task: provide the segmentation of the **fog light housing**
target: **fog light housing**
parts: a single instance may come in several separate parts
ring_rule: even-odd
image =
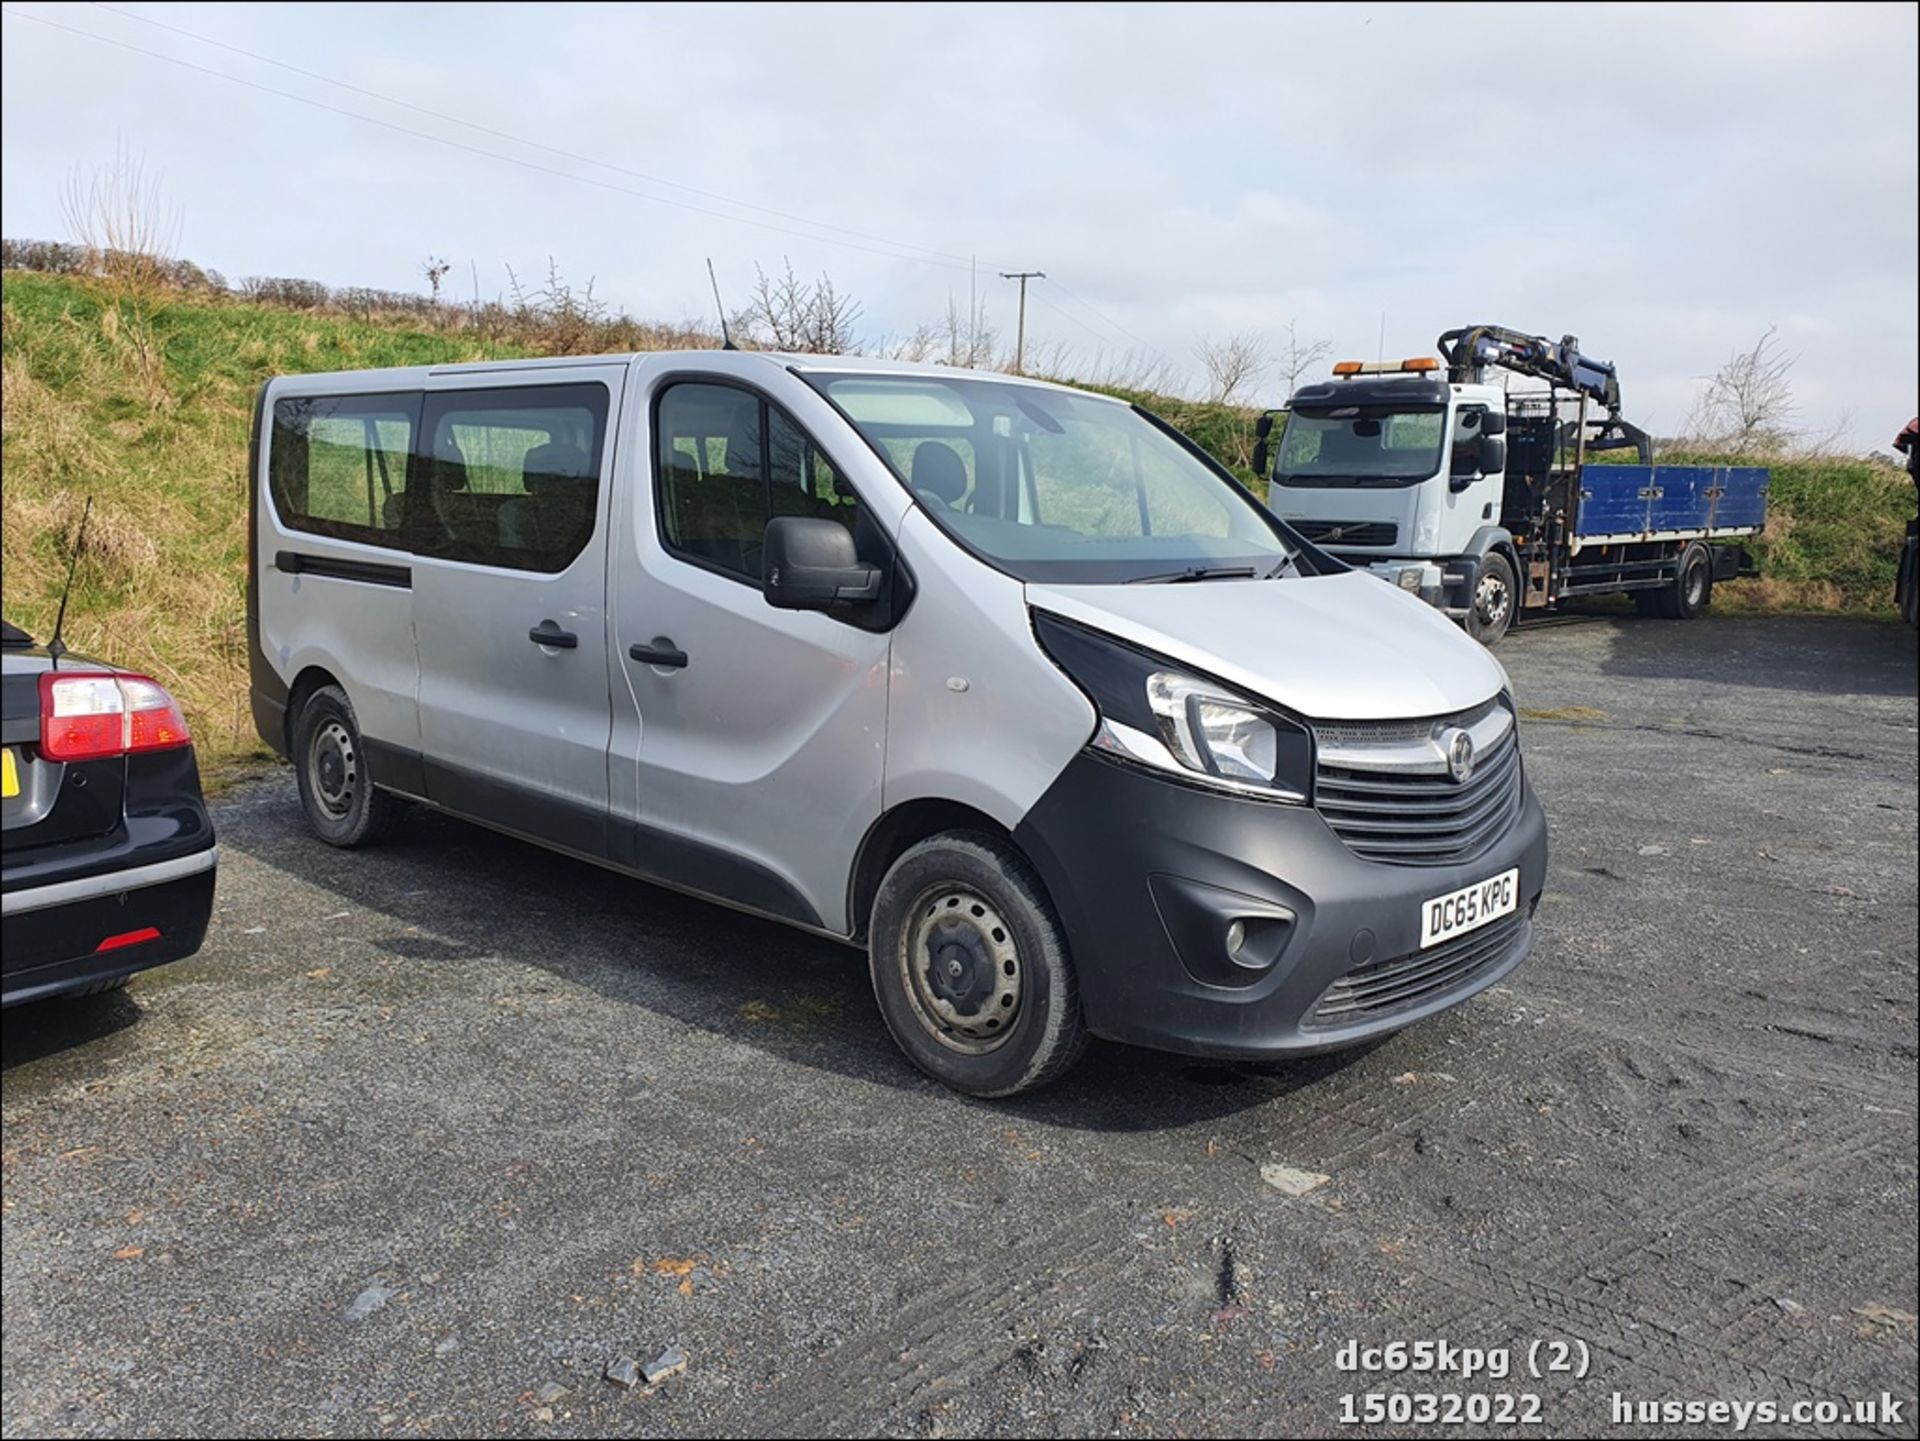
[[[1228,959],[1236,966],[1251,971],[1265,971],[1277,961],[1289,938],[1296,919],[1292,912],[1276,905],[1270,914],[1236,918],[1229,923],[1224,936]]]
[[[1398,575],[1398,584],[1401,589],[1412,592],[1417,592],[1420,588],[1424,568],[1414,567],[1401,570]]]
[[[1251,986],[1271,976],[1281,961],[1298,922],[1297,913],[1289,906],[1178,877],[1156,874],[1149,877],[1149,891],[1174,950],[1186,972],[1202,984],[1230,988]]]

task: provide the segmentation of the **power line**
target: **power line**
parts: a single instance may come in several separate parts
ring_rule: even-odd
[[[634,170],[630,167],[535,140],[369,89],[182,27],[93,0],[94,8],[375,100],[537,150],[720,203],[903,250],[917,251],[944,261],[970,265],[971,257],[827,223]]]
[[[617,164],[522,137],[345,82],[232,44],[94,0],[95,8],[433,118],[571,160],[744,209],[752,210],[873,244],[807,232],[650,193],[471,144],[228,73],[134,43],[56,21],[9,6],[0,7],[5,15],[151,58],[193,72],[455,150],[700,215],[886,258],[973,272],[973,259],[814,220],[641,173]],[[1165,361],[1163,353],[1056,281],[1055,289],[1101,323]],[[1045,307],[1100,340],[1105,340],[1085,319],[1041,301]]]
[[[1117,332],[1143,348],[1165,360],[1157,348],[1093,306],[1055,278],[1050,282],[1054,290],[1072,303],[1076,304]]]
[[[87,31],[9,7],[2,7],[5,15],[130,51],[197,73],[454,149],[620,194],[714,218],[888,258],[960,270],[969,269],[965,261],[945,261],[893,251],[830,236],[817,235],[660,196],[437,135],[240,77],[125,41]]]

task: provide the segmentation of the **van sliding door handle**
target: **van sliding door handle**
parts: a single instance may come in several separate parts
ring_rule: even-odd
[[[528,631],[528,639],[536,645],[561,649],[573,649],[578,647],[578,638],[576,634],[562,629],[552,620],[545,620]]]
[[[634,644],[629,647],[630,659],[647,665],[668,668],[684,668],[688,663],[688,656],[684,651],[674,647],[671,641],[664,638],[657,638],[648,645]]]

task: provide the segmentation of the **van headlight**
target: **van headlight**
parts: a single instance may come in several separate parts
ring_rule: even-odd
[[[1076,624],[1038,611],[1032,613],[1036,634],[1045,652],[1090,696],[1099,717],[1090,748],[1197,783],[1271,800],[1304,803],[1310,797],[1313,740],[1304,726],[1270,706],[1167,660]]]

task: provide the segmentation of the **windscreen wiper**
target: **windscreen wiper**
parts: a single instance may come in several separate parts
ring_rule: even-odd
[[[1259,573],[1252,565],[1238,566],[1194,566],[1178,571],[1152,574],[1130,578],[1126,583],[1187,583],[1220,579],[1253,578]]]

